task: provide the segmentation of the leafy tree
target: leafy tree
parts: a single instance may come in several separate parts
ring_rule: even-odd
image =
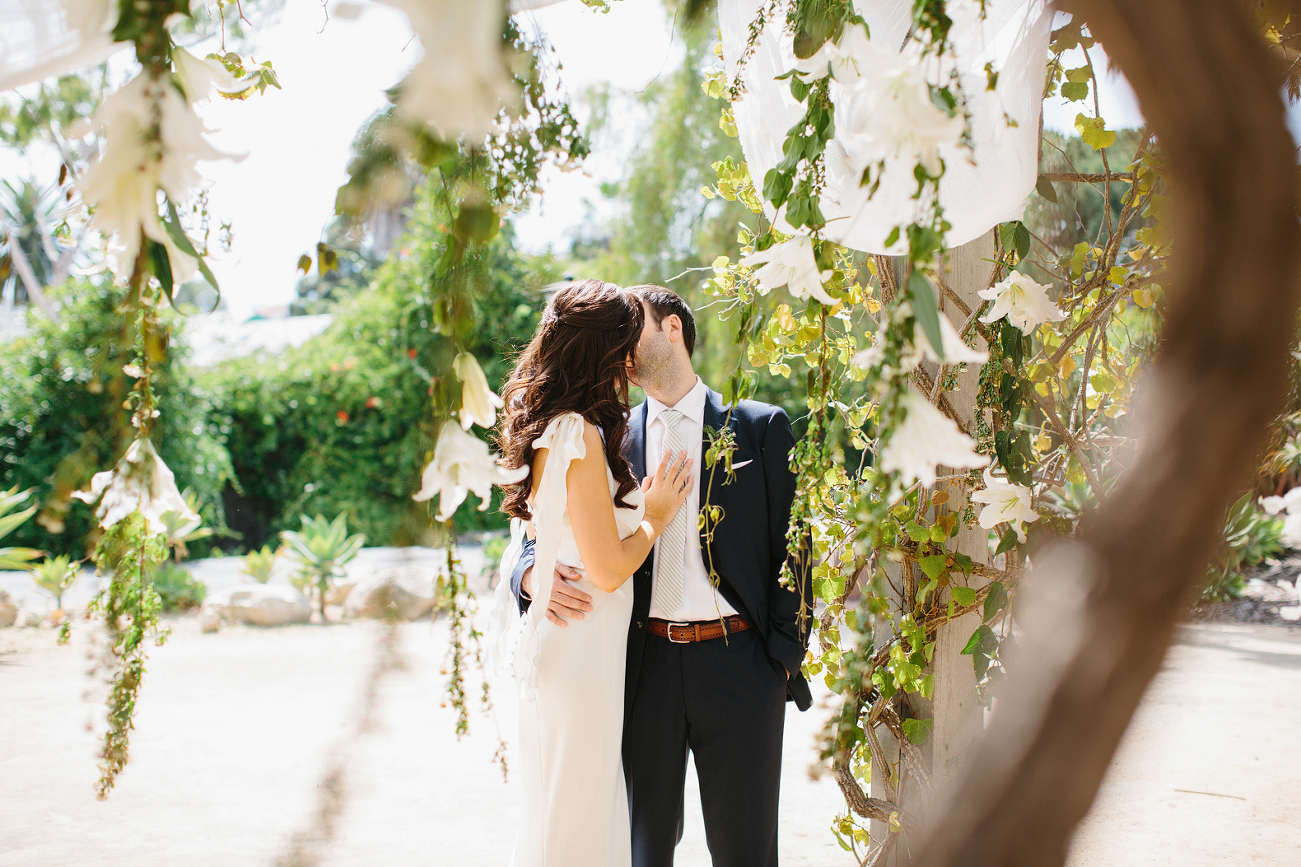
[[[32,332],[0,348],[0,488],[33,489],[41,505],[35,520],[14,531],[20,544],[81,559],[98,536],[93,508],[71,501],[72,492],[87,487],[94,472],[113,466],[136,435],[123,404],[133,380],[123,369],[132,359],[134,334],[120,313],[125,291],[79,278],[52,290],[52,297],[60,303],[66,327],[61,327],[42,316],[31,316]],[[171,344],[168,360],[160,369],[154,390],[162,406],[157,439],[159,453],[175,473],[179,486],[194,488],[207,526],[223,527],[220,493],[231,473],[230,458],[207,419],[209,398],[185,367],[185,348],[173,335],[176,318],[165,314],[160,340]],[[194,552],[206,551],[205,543],[197,543]]]
[[[235,471],[225,498],[230,526],[241,534],[240,547],[257,548],[283,530],[296,528],[301,514],[349,514],[351,523],[374,544],[409,544],[428,537],[429,524],[424,507],[410,500],[419,487],[419,468],[432,441],[430,393],[451,379],[451,341],[435,330],[439,313],[424,291],[451,241],[440,211],[441,186],[435,180],[418,190],[406,233],[395,246],[394,255],[377,270],[372,289],[337,304],[335,321],[325,333],[274,358],[263,355],[230,361],[203,373],[200,380],[215,394],[213,421],[222,431]],[[536,289],[559,278],[560,266],[549,257],[527,257],[516,251],[509,225],[480,249],[469,253],[482,284],[473,312],[482,328],[471,345],[493,387],[499,387],[512,362],[511,354],[533,334],[543,303]],[[462,528],[502,526],[504,519],[496,511],[479,512],[467,503],[457,517]]]

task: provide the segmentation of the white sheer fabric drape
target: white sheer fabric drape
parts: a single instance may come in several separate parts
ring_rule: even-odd
[[[978,237],[1000,222],[1020,218],[1037,178],[1039,121],[1053,11],[1045,0],[987,0],[985,19],[980,20],[976,0],[950,0],[949,11],[955,22],[951,32],[957,69],[970,105],[973,142],[971,154],[953,149],[942,152],[947,167],[940,186],[940,200],[951,228],[947,244],[954,247]],[[870,200],[858,174],[849,170],[843,149],[833,139],[826,151],[827,187],[820,206],[827,221],[825,236],[848,247],[872,253],[906,253],[906,240],[886,249],[884,242],[894,226],[910,224],[918,216],[911,162],[887,163],[880,187]],[[784,7],[767,26],[741,74],[746,93],[734,106],[737,132],[756,187],[762,189],[764,175],[780,161],[787,130],[801,118],[805,107],[791,96],[789,82],[773,80],[793,66],[792,35],[783,32]],[[911,22],[912,0],[855,1],[856,7],[869,26],[872,43],[896,50],[904,44]],[[736,75],[737,63],[763,0],[718,0],[723,50],[730,82]],[[986,63],[999,73],[995,90],[987,90]],[[832,83],[832,99],[836,99],[838,84]]]
[[[101,62],[126,45],[112,43],[111,31],[117,15],[116,0],[0,0],[0,91],[12,89],[50,77],[66,75]]]

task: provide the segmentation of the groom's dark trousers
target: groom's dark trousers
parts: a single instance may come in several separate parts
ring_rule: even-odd
[[[728,411],[718,394],[709,390],[704,409],[704,437],[728,425],[735,439],[733,480],[727,481],[723,467],[701,466],[702,503],[722,507],[723,514],[710,539],[700,539],[704,565],[718,575],[718,592],[735,608],[750,628],[707,641],[680,643],[648,633],[653,576],[651,555],[633,576],[634,601],[628,641],[623,758],[629,796],[633,867],[669,867],[682,832],[687,751],[696,762],[707,841],[715,867],[776,867],[778,811],[783,727],[787,699],[805,711],[812,701],[808,684],[800,673],[811,620],[811,590],[805,554],[787,550],[786,536],[796,483],[787,461],[794,442],[788,418],[780,408],[744,400]],[[646,405],[633,408],[624,452],[639,480],[645,476]],[[528,546],[511,575],[517,598],[523,573],[534,561]],[[795,581],[787,588],[779,582],[782,564],[789,561]]]

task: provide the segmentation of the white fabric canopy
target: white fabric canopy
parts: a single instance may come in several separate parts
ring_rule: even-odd
[[[947,168],[940,184],[940,201],[952,226],[946,242],[954,247],[980,236],[1001,222],[1020,218],[1037,178],[1039,122],[1053,12],[1045,0],[987,0],[985,20],[979,20],[975,0],[954,0],[948,4],[954,23],[951,34],[957,68],[971,113],[972,153],[952,148],[940,151]],[[844,149],[834,138],[826,149],[826,189],[820,204],[828,222],[823,235],[848,247],[872,253],[902,254],[907,251],[906,240],[887,248],[884,243],[892,228],[914,222],[919,217],[911,160],[888,161],[879,188],[870,200],[858,173],[851,169]],[[741,74],[746,93],[733,105],[738,135],[755,184],[761,191],[765,174],[781,160],[786,131],[803,116],[805,107],[790,94],[789,81],[773,80],[795,63],[791,34],[783,33],[784,9],[768,23]],[[873,45],[897,49],[903,45],[911,24],[912,0],[855,1],[856,7],[868,24]],[[730,82],[735,78],[738,61],[763,0],[718,0],[723,50]],[[995,91],[987,90],[986,63],[999,73]],[[835,102],[839,86],[833,81],[831,93]]]
[[[99,63],[127,45],[112,42],[111,31],[116,18],[116,3],[111,0],[0,0],[0,92],[52,77],[65,75]]]

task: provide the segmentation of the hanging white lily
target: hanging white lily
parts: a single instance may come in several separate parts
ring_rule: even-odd
[[[988,360],[988,353],[971,348],[965,343],[946,315],[940,313],[939,321],[944,364],[953,365],[962,363],[983,364]],[[911,370],[925,358],[937,364],[941,362],[940,355],[931,344],[919,322],[914,329],[914,351],[903,360],[904,370]]]
[[[879,466],[885,473],[900,472],[902,483],[906,486],[917,480],[928,486],[935,483],[937,465],[958,469],[982,467],[989,459],[975,452],[975,444],[971,437],[962,432],[955,423],[916,392],[908,391],[902,399],[905,416],[888,441],[881,444],[879,452]]]
[[[1025,525],[1038,520],[1039,516],[1032,506],[1032,494],[1030,488],[992,475],[991,468],[987,467],[983,474],[986,487],[971,494],[971,500],[985,505],[977,519],[982,528],[991,529],[1001,523],[1009,523],[1022,543],[1026,541]]]
[[[851,166],[858,172],[888,160],[901,160],[913,164],[920,163],[932,178],[942,174],[942,150],[961,150],[966,119],[960,114],[951,115],[932,101],[932,87],[924,72],[920,58],[911,52],[902,53],[879,47],[854,35],[860,28],[847,26],[845,32],[852,36],[847,46],[852,55],[841,58],[831,65],[843,87],[836,100],[837,141],[843,145]]]
[[[852,84],[865,73],[865,62],[872,57],[873,49],[865,26],[856,24],[846,24],[838,41],[826,41],[813,55],[805,59],[795,58],[792,51],[788,58],[789,65],[806,81],[815,81],[829,76],[843,84]]]
[[[175,69],[174,78],[189,101],[195,103],[207,100],[214,90],[223,94],[237,94],[245,91],[256,76],[251,75],[244,78],[239,78],[229,71],[225,65],[215,58],[200,58],[182,48],[174,48],[172,52],[172,61]]]
[[[507,485],[521,481],[530,472],[528,467],[509,469],[501,467],[496,458],[490,454],[487,443],[467,432],[456,421],[447,421],[441,426],[433,458],[423,472],[421,490],[413,496],[414,501],[423,502],[439,496],[438,521],[448,521],[471,491],[480,501],[479,511],[485,511],[489,504],[492,484]]]
[[[763,251],[757,251],[741,258],[737,264],[749,267],[756,267],[755,276],[764,292],[785,286],[793,297],[803,300],[814,298],[830,306],[839,303],[824,290],[823,282],[830,277],[832,271],[819,271],[812,245],[812,236],[802,235],[774,245]]]
[[[992,287],[978,292],[981,298],[994,301],[992,308],[981,320],[986,323],[992,323],[1005,316],[1011,324],[1027,335],[1044,322],[1064,320],[1066,316],[1048,297],[1048,286],[1040,284],[1024,274],[1014,272]]]
[[[171,75],[154,80],[144,71],[106,99],[91,119],[92,129],[102,130],[107,143],[103,153],[92,163],[77,184],[84,202],[94,209],[93,222],[108,239],[109,265],[119,277],[130,277],[145,236],[166,248],[174,282],[179,284],[193,277],[198,267],[197,259],[180,249],[165,228],[159,216],[158,190],[162,190],[174,204],[187,203],[203,182],[195,163],[226,157],[205,139],[207,130]],[[152,133],[156,122],[158,135]]]
[[[939,320],[944,357],[943,364],[952,365],[965,363],[982,364],[988,360],[988,353],[974,349],[965,343],[947,317],[941,314]],[[919,324],[914,325],[913,349],[900,359],[900,369],[904,372],[911,371],[925,359],[938,364],[941,360]],[[872,345],[856,353],[850,360],[851,365],[868,371],[882,360],[882,332],[878,331]]]
[[[86,503],[100,502],[96,512],[101,527],[108,529],[138,509],[147,520],[151,533],[163,533],[169,528],[164,515],[174,512],[181,521],[196,522],[200,519],[176,487],[174,474],[157,453],[149,439],[143,436],[134,440],[114,469],[97,473],[92,478],[90,491],[78,491],[72,495]]]
[[[467,353],[461,352],[455,358],[453,364],[454,371],[462,383],[462,404],[459,412],[460,424],[467,431],[476,423],[485,428],[490,428],[495,424],[496,410],[505,406],[500,397],[488,387],[485,375],[475,357]]]
[[[415,122],[426,122],[444,136],[481,139],[491,131],[502,108],[516,109],[522,94],[509,69],[509,54],[501,39],[507,11],[502,0],[380,0],[404,12],[423,47],[423,55],[399,86],[398,112]]]

